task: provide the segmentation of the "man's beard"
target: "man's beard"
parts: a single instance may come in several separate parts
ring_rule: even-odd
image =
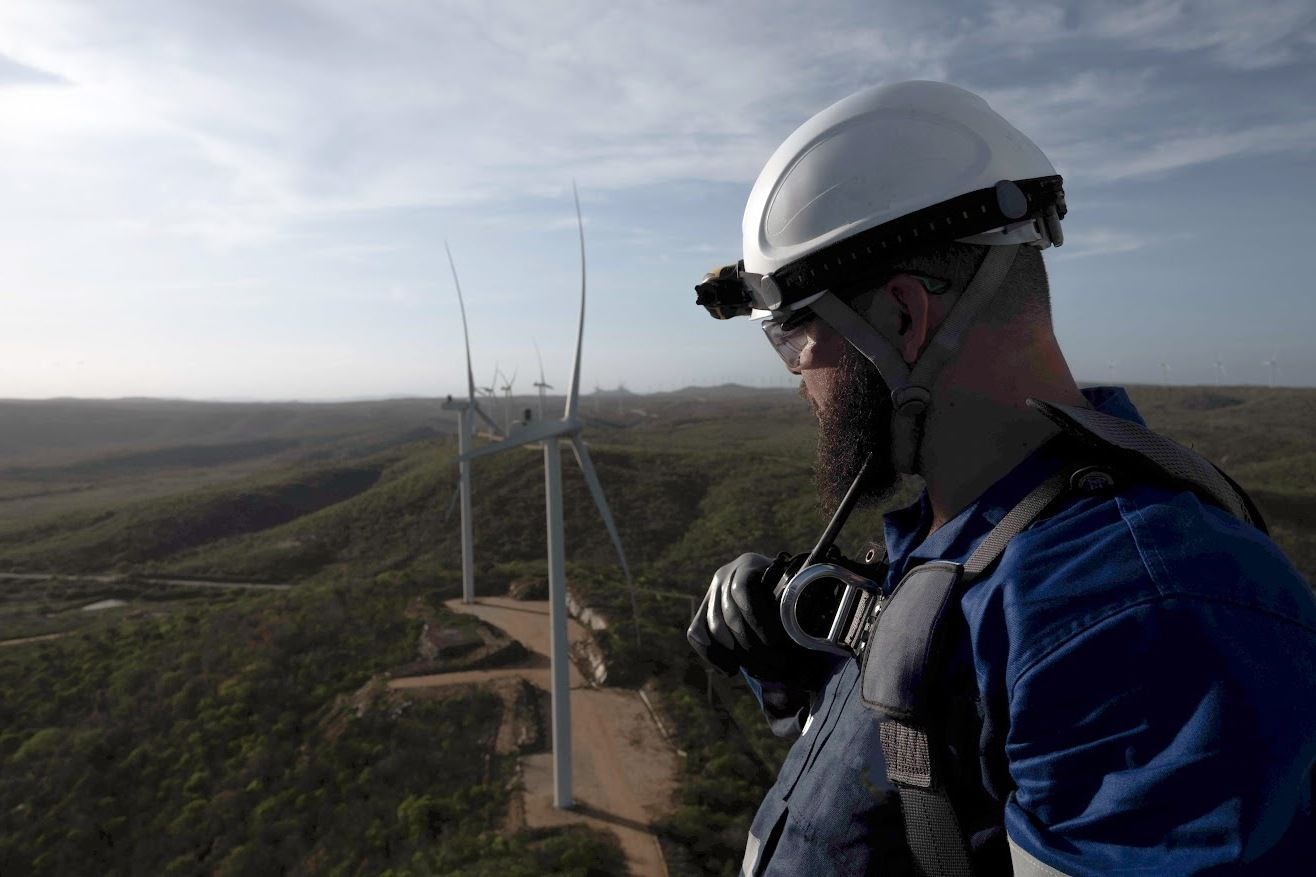
[[[846,344],[838,368],[837,390],[824,408],[815,408],[819,421],[818,445],[814,476],[820,502],[826,514],[833,515],[871,452],[872,460],[859,487],[857,508],[877,506],[891,495],[900,481],[892,459],[890,444],[892,408],[888,386],[874,366],[850,344]]]

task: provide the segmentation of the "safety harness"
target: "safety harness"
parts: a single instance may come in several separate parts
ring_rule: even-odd
[[[1118,484],[1144,480],[1176,490],[1190,490],[1201,499],[1266,532],[1265,522],[1250,498],[1234,481],[1200,455],[1134,422],[1088,409],[1028,400],[1029,405],[1058,424],[1073,450],[1069,463],[1050,474],[1001,519],[963,564],[934,560],[910,569],[888,595],[869,581],[866,587],[845,587],[834,628],[843,633],[832,641],[861,658],[862,701],[880,714],[880,736],[888,778],[899,792],[907,842],[920,869],[930,877],[970,877],[976,873],[962,816],[964,803],[955,800],[948,780],[951,754],[947,716],[954,683],[947,674],[949,659],[956,646],[960,596],[992,567],[1012,540],[1064,495],[1106,492]],[[1016,871],[1028,869],[1013,851]]]

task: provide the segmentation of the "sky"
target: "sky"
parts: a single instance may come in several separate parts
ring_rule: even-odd
[[[862,87],[908,79],[946,80],[979,93],[1045,151],[1066,181],[1065,246],[1046,252],[1057,334],[1077,378],[1085,382],[1316,385],[1316,292],[1310,279],[1316,216],[1316,9],[1309,0],[1157,0],[1091,3],[1001,2],[481,2],[313,0],[6,0],[0,7],[0,398],[160,396],[212,399],[336,399],[464,392],[465,374],[457,301],[442,244],[450,243],[466,298],[477,384],[515,373],[515,392],[531,394],[540,369],[559,393],[569,380],[581,277],[570,185],[578,183],[586,226],[589,296],[581,385],[655,392],[695,384],[794,385],[753,323],[713,321],[694,304],[693,286],[708,269],[740,257],[740,218],[754,178],[778,144],[809,116]]]

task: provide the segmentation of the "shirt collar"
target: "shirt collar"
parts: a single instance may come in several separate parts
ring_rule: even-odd
[[[1031,490],[1068,457],[1054,439],[1038,448],[952,519],[925,538],[932,517],[926,487],[912,504],[884,515],[884,534],[892,575],[899,579],[911,562],[937,559],[963,562],[981,539]],[[1081,389],[1082,394],[1095,409],[1146,426],[1123,387],[1100,386]]]

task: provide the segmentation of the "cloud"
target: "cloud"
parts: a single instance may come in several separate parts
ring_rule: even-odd
[[[562,199],[573,176],[587,197],[694,181],[746,185],[781,138],[811,114],[862,85],[891,79],[946,78],[977,90],[1045,149],[1066,176],[1091,185],[1161,175],[1225,157],[1300,152],[1316,143],[1306,119],[1316,116],[1310,65],[1274,77],[1265,65],[1302,63],[1316,52],[1307,4],[1290,0],[1246,4],[1165,0],[1118,4],[952,3],[841,2],[819,9],[786,2],[662,3],[632,7],[591,0],[543,4],[399,1],[382,8],[341,0],[273,4],[252,0],[216,4],[118,0],[91,5],[60,0],[13,0],[0,6],[0,30],[25,48],[20,67],[66,84],[59,89],[0,89],[0,155],[22,174],[26,213],[139,235],[196,240],[225,251],[316,235],[321,226],[374,212],[473,205],[506,207],[528,197]],[[17,62],[0,56],[0,83]]]
[[[1155,71],[1146,68],[1127,70],[1082,69],[1064,79],[1057,79],[1044,83],[1027,83],[983,89],[981,93],[995,109],[1039,143],[1048,154],[1060,151],[1073,144],[1090,141],[1094,136],[1106,137],[1120,122],[1144,108],[1158,88]]]
[[[55,85],[66,84],[60,76],[38,68],[21,63],[12,58],[0,53],[0,87],[11,85]]]
[[[1242,3],[1225,0],[1144,0],[1133,3],[1086,4],[1080,29],[1091,36],[1119,41],[1142,49],[1178,52],[1204,51],[1224,66],[1246,70],[1276,67],[1310,57],[1309,49],[1316,19],[1310,4],[1304,0],[1282,0],[1264,3]]]
[[[975,42],[996,47],[1026,48],[1029,52],[1045,52],[1048,47],[1065,51],[1089,49],[1095,45],[1108,49],[1140,51],[1151,57],[1198,52],[1214,65],[1235,70],[1261,70],[1311,60],[1316,18],[1308,0],[1257,0],[1245,3],[1234,0],[1107,0],[1101,3],[1077,2],[1052,3],[1041,7],[1027,0],[996,0],[988,5],[974,37]]]
[[[1131,252],[1165,240],[1164,234],[1155,240],[1145,234],[1115,229],[1097,228],[1090,228],[1068,235],[1065,244],[1054,251],[1054,259],[1072,259],[1098,255]]]
[[[96,5],[44,0],[0,8],[0,30],[22,38],[25,70],[50,70],[68,84],[63,102],[0,103],[9,130],[0,136],[37,180],[90,176],[77,212],[86,218],[103,202],[121,223],[125,203],[139,226],[229,249],[276,240],[309,221],[359,212],[509,201],[526,195],[559,198],[573,176],[586,191],[620,190],[685,181],[747,183],[785,134],[818,109],[863,85],[890,79],[948,78],[977,88],[1061,163],[1097,162],[1090,179],[1110,180],[1169,171],[1219,151],[1260,149],[1258,138],[1221,138],[1236,126],[1230,118],[1191,131],[1182,109],[1187,88],[1158,64],[1168,53],[1203,52],[1218,65],[1254,68],[1309,57],[1312,31],[1301,2],[1187,4],[1171,0],[1099,6],[995,2],[984,11],[947,4],[920,10],[898,3],[836,3],[821,11],[784,2],[669,3],[633,8],[592,0],[552,4],[399,2],[382,9],[341,0],[272,4],[249,0],[220,4],[110,2]],[[1130,64],[1091,50],[1093,42],[1147,53]]]
[[[1292,152],[1310,152],[1316,148],[1316,118],[1247,127],[1241,130],[1219,130],[1168,132],[1156,138],[1140,137],[1068,145],[1063,151],[1065,163],[1077,169],[1076,175],[1085,183],[1108,182],[1162,176],[1177,170],[1231,158],[1256,157]]]
[[[825,16],[787,4],[660,4],[638,12],[603,2],[560,3],[548,8],[526,4],[400,3],[384,11],[338,0],[299,4],[108,4],[89,7],[49,1],[0,12],[0,26],[19,33],[35,59],[65,75],[86,105],[103,100],[132,107],[140,135],[155,146],[137,153],[149,167],[151,151],[165,151],[189,163],[192,177],[206,180],[197,196],[164,204],[157,225],[230,245],[261,239],[306,216],[417,205],[444,206],[529,194],[558,194],[572,176],[585,188],[615,189],[690,179],[739,182],[750,177],[784,134],[818,108],[869,81],[945,74],[950,48],[933,33],[917,33],[899,7],[837,6]],[[30,149],[50,147],[49,128],[30,115],[20,115]],[[87,131],[66,146],[72,164],[104,149]]]

